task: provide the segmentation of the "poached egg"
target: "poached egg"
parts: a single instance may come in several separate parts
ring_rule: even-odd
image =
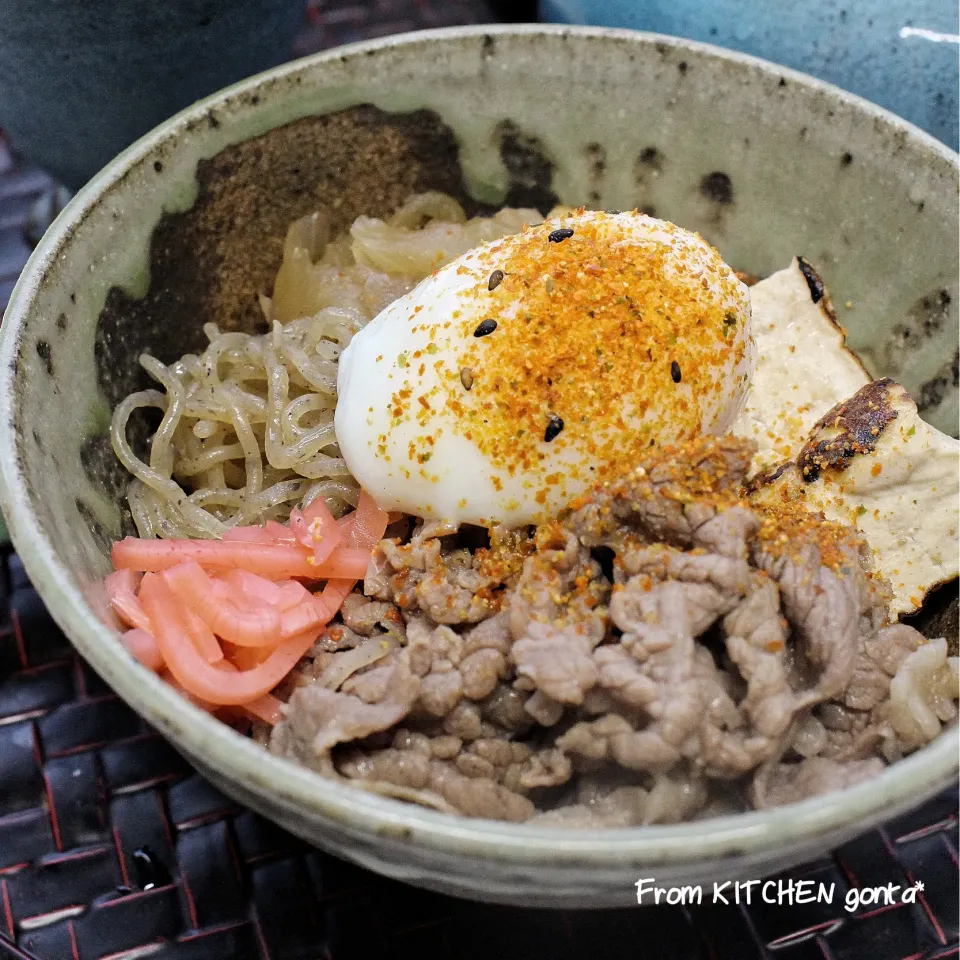
[[[729,429],[743,409],[756,361],[747,289],[711,246],[694,233],[637,212],[580,211],[478,247],[444,266],[386,308],[355,336],[340,358],[335,428],[340,449],[351,472],[384,508],[455,523],[515,525],[545,520],[592,486],[628,472],[642,452],[659,444],[680,443],[702,433],[720,434]]]

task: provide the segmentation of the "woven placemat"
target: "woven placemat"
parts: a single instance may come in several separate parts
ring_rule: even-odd
[[[196,774],[170,746],[121,702],[73,652],[26,578],[17,556],[0,548],[0,957],[46,960],[346,960],[356,957],[552,960],[586,957],[639,960],[913,960],[958,957],[958,796],[955,790],[787,877],[836,884],[833,902],[792,906],[712,904],[591,912],[556,912],[470,904],[389,881],[320,853],[225,797]],[[299,55],[344,42],[419,28],[493,19],[483,0],[314,0],[295,51]],[[16,165],[0,134],[0,310],[4,306],[31,246],[64,199],[41,171]],[[894,883],[903,887],[922,882],[915,904],[865,905],[852,914],[843,909],[848,890]],[[510,4],[495,1],[491,8],[508,17]]]

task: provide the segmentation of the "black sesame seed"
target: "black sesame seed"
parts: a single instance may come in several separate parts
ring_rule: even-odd
[[[671,362],[671,376],[674,383],[680,383],[682,378],[681,369],[678,362],[675,360]]]
[[[544,437],[544,442],[550,442],[558,436],[563,429],[564,425],[564,421],[559,417],[555,415],[551,415],[545,430]]]
[[[622,213],[622,211],[618,209],[609,209],[604,212],[610,215],[618,215]]]
[[[473,335],[478,338],[491,334],[497,327],[497,321],[490,319],[485,319],[477,327]]]
[[[504,271],[497,269],[491,273],[488,283],[488,290],[492,291],[496,289],[504,279]]]
[[[573,236],[574,234],[574,230],[570,228],[559,228],[549,233],[547,238],[549,242],[558,243],[563,241]]]

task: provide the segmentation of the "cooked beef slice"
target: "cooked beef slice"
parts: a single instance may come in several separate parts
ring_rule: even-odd
[[[857,783],[932,736],[955,715],[956,663],[944,654],[936,663],[939,697],[915,723],[905,716],[917,697],[911,667],[927,641],[910,626],[888,622],[889,591],[854,528],[813,516],[788,497],[756,496],[744,486],[752,445],[728,437],[696,440],[681,449],[656,451],[620,482],[598,487],[559,517],[532,530],[460,530],[449,524],[422,521],[409,536],[381,541],[371,560],[361,592],[354,593],[281,692],[290,699],[270,739],[270,749],[373,791],[466,815],[570,826],[627,826],[684,819],[728,806],[745,783],[748,801],[762,808]]]

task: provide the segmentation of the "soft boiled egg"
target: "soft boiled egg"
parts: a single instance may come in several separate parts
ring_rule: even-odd
[[[742,409],[755,365],[748,291],[717,252],[698,236],[672,224],[634,212],[610,213],[577,211],[479,247],[454,260],[387,307],[356,336],[340,357],[335,427],[340,449],[352,474],[385,508],[449,522],[522,524],[549,517],[591,486],[629,471],[642,452],[657,444],[678,443],[704,432],[718,434],[730,428]]]

